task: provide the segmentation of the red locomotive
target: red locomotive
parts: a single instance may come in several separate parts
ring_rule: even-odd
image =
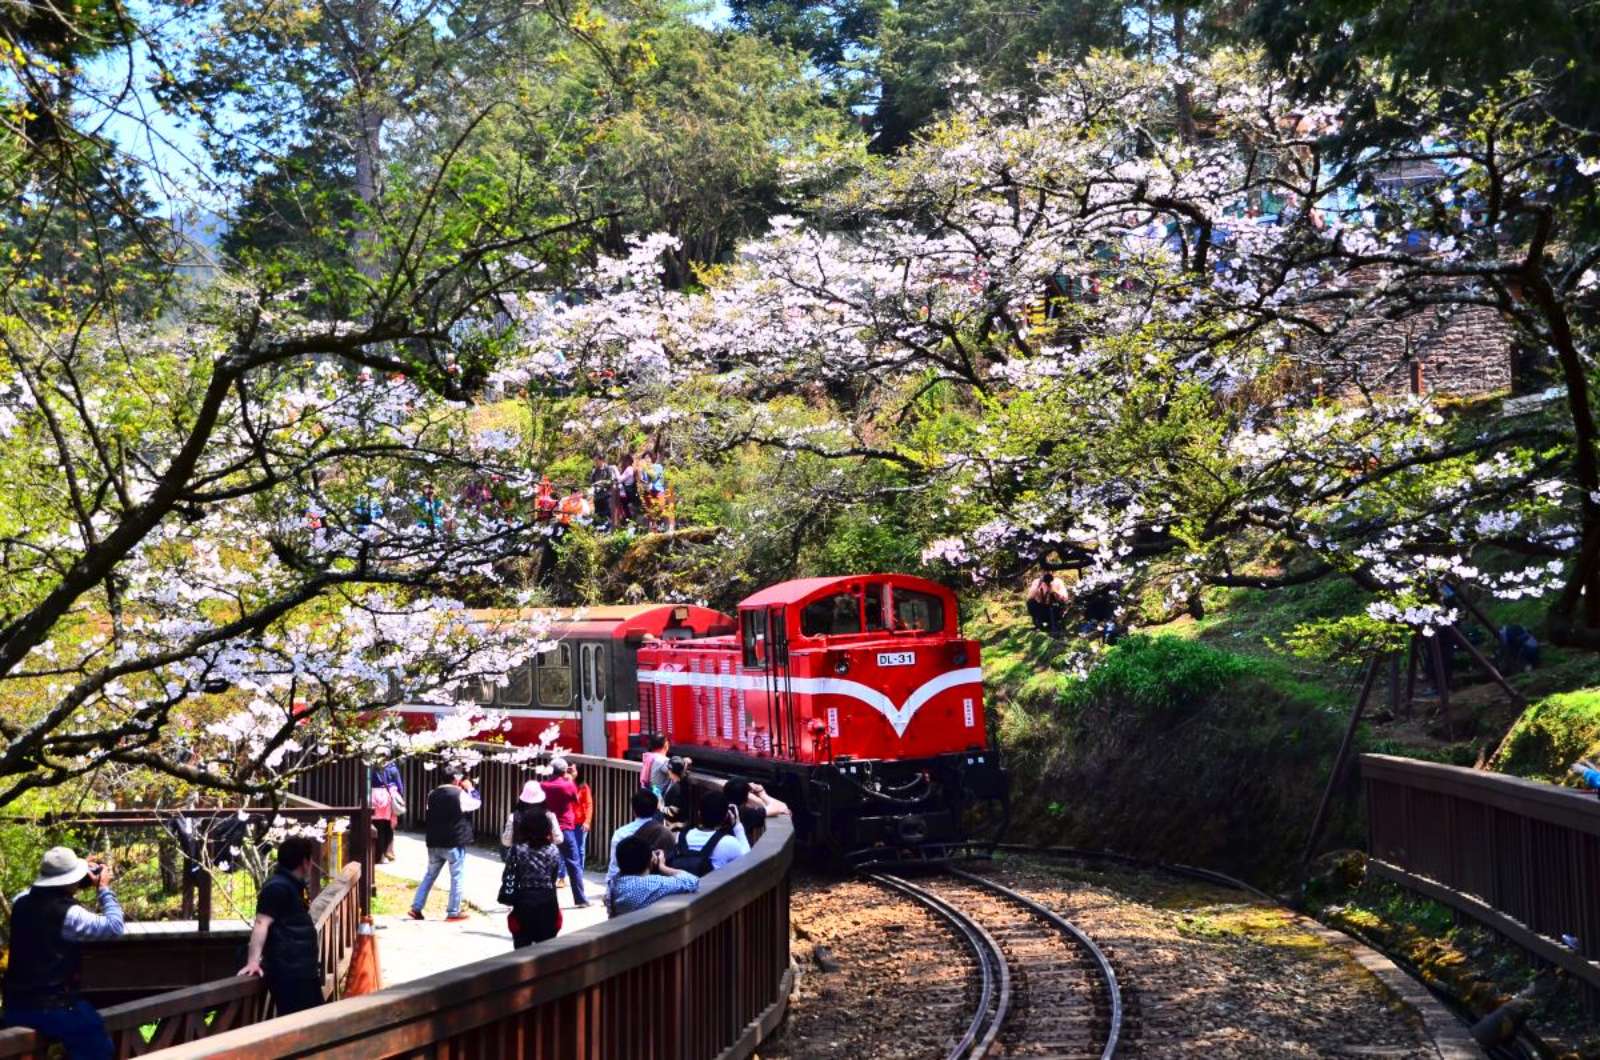
[[[964,811],[981,803],[1004,810],[1008,787],[996,754],[988,747],[978,644],[959,633],[955,596],[937,583],[906,575],[876,574],[786,581],[742,601],[736,618],[690,607],[597,608],[552,630],[562,641],[493,695],[493,706],[511,713],[513,742],[522,742],[555,720],[563,727],[563,741],[588,753],[636,756],[646,735],[661,732],[700,769],[757,778],[793,808],[802,837],[856,860],[909,854],[942,857],[967,844]]]

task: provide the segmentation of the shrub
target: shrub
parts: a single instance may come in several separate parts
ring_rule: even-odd
[[[1518,775],[1560,781],[1567,777],[1567,767],[1576,759],[1600,750],[1600,689],[1586,689],[1549,696],[1530,706],[1511,729],[1491,764],[1494,769]]]
[[[1258,668],[1253,660],[1193,641],[1167,636],[1152,637],[1139,635],[1126,638],[1114,647],[1087,677],[1068,686],[1062,698],[1069,710],[1089,707],[1136,708],[1143,712],[1191,708]]]

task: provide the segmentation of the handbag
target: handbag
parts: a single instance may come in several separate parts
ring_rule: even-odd
[[[404,795],[396,788],[390,785],[389,790],[392,808],[396,818],[403,816],[406,812],[406,804]]]
[[[516,865],[508,860],[503,870],[501,884],[497,896],[497,900],[500,904],[510,906],[516,903],[516,889],[515,885],[516,873]]]

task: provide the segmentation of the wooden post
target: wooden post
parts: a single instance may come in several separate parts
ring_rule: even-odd
[[[1382,656],[1376,653],[1368,661],[1359,697],[1342,740],[1329,778],[1316,812],[1301,860],[1302,871],[1308,865],[1324,827],[1333,796],[1345,767],[1357,728],[1370,696]]]
[[[1389,690],[1391,714],[1396,718],[1400,717],[1401,700],[1400,657],[1398,653],[1394,653],[1389,656]]]
[[[1457,583],[1454,588],[1455,596],[1472,615],[1484,628],[1490,637],[1498,641],[1499,631],[1473,602],[1467,594],[1465,586]]]
[[[212,912],[212,878],[209,871],[202,869],[199,876],[198,885],[199,894],[198,905],[198,930],[202,933],[209,932]]]
[[[1445,657],[1442,649],[1440,636],[1426,637],[1433,666],[1434,685],[1438,696],[1441,714],[1449,722],[1449,708],[1450,682],[1445,663]],[[1451,728],[1453,735],[1453,724]]]
[[[1513,702],[1522,707],[1526,707],[1526,700],[1506,679],[1498,670],[1459,630],[1452,626],[1448,630],[1458,643],[1465,648],[1482,669],[1512,698]]]
[[[1419,634],[1413,633],[1408,643],[1407,656],[1407,672],[1404,697],[1405,712],[1408,719],[1412,716],[1418,672],[1419,656],[1417,639]]]

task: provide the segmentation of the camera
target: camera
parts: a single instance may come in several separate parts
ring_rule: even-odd
[[[90,862],[88,865],[88,870],[87,874],[90,879],[98,883],[103,875],[103,870],[104,866],[98,863]]]

